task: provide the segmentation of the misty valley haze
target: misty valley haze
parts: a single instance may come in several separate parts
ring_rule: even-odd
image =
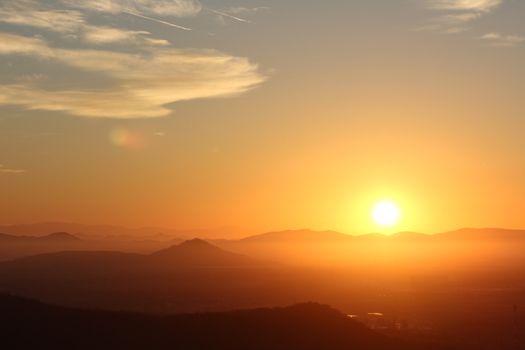
[[[525,232],[517,230],[485,229],[465,229],[430,236],[406,231],[390,236],[373,235],[351,236],[332,231],[326,232],[304,230],[263,233],[236,240],[189,240],[174,244],[170,241],[156,242],[164,247],[152,252],[117,252],[107,248],[117,246],[113,240],[107,241],[108,247],[102,252],[104,241],[96,241],[95,245],[86,238],[80,239],[65,232],[34,237],[2,233],[2,250],[12,254],[18,251],[21,257],[0,262],[0,290],[52,304],[77,308],[123,310],[159,314],[221,311],[290,305],[315,301],[334,306],[344,314],[355,315],[351,322],[363,324],[384,335],[417,345],[423,343],[438,348],[475,347],[481,344],[510,344],[521,341],[522,313],[518,306],[525,303],[524,258],[522,252],[525,247]],[[470,337],[477,332],[483,332],[475,339]],[[136,237],[139,247],[143,241]]]

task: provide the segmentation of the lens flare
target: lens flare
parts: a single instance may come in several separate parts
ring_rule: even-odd
[[[142,148],[145,143],[144,137],[140,133],[127,129],[121,128],[110,131],[110,139],[112,143],[116,146],[131,149],[135,149]]]

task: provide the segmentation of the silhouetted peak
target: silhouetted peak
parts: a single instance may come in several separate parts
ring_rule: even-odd
[[[210,247],[214,248],[218,248],[204,240],[196,238],[195,239],[187,240],[183,242],[178,245],[180,247],[197,248],[201,248],[205,247],[210,248]]]
[[[158,253],[169,253],[171,252],[175,253],[189,252],[187,253],[198,252],[214,252],[223,251],[222,249],[206,241],[201,239],[195,238],[196,239],[187,240],[177,245],[174,245],[170,247],[160,251]]]
[[[191,240],[187,240],[181,243],[156,252],[151,255],[154,256],[165,256],[163,257],[172,256],[191,255],[195,256],[199,255],[208,254],[223,253],[228,254],[230,253],[202,239],[193,239]]]
[[[41,237],[41,239],[50,240],[79,240],[79,238],[69,233],[65,232],[54,232],[56,233],[52,233],[46,236]]]
[[[150,255],[153,261],[166,261],[182,265],[203,266],[233,266],[251,264],[256,263],[248,257],[225,250],[200,239],[194,239],[185,241],[180,244],[161,250]]]

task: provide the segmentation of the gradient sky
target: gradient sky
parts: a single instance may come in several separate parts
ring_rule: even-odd
[[[355,234],[380,230],[370,219],[371,205],[385,198],[399,203],[403,220],[393,229],[435,232],[469,226],[525,227],[525,2],[514,0],[278,0],[51,0],[45,1],[15,0],[0,2],[0,223],[57,221],[185,228],[196,227],[238,226],[261,230],[294,228],[333,229]]]

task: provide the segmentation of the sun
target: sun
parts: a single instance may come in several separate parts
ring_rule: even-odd
[[[395,225],[399,221],[401,214],[399,207],[394,202],[385,200],[379,202],[374,205],[372,212],[372,218],[378,225],[388,227]]]

